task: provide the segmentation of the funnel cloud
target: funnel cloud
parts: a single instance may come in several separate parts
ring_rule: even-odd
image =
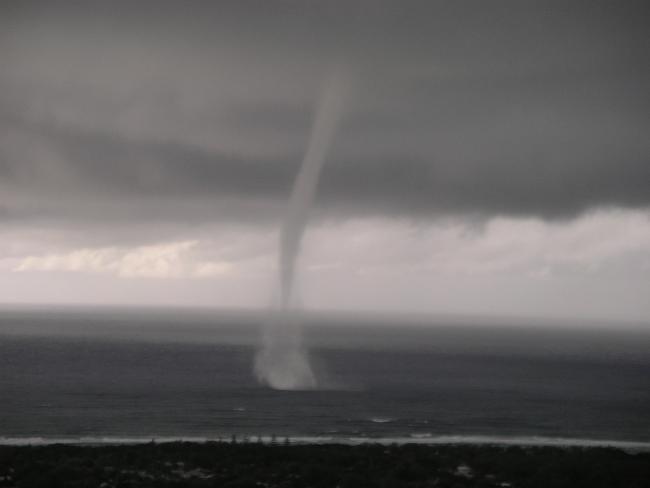
[[[281,231],[279,252],[280,310],[273,318],[266,331],[263,345],[256,359],[255,368],[258,379],[272,388],[283,389],[298,389],[313,388],[317,386],[316,378],[309,363],[308,356],[301,343],[300,325],[297,318],[290,313],[294,300],[294,286],[297,262],[303,236],[317,188],[319,177],[341,114],[344,97],[344,81],[342,75],[338,73],[326,80],[316,109],[314,121],[305,155],[295,181],[288,205],[285,221]]]

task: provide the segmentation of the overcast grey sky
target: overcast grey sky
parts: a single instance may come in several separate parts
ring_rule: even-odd
[[[306,146],[317,97],[323,81],[335,70],[343,73],[349,85],[345,111],[326,162],[298,274],[303,305],[315,309],[494,314],[650,321],[650,10],[644,1],[475,1],[232,1],[71,2],[15,0],[0,3],[0,303],[114,303],[263,308],[270,303],[275,283],[277,234],[294,177]]]

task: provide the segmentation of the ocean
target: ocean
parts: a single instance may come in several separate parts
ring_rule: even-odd
[[[650,446],[650,331],[612,324],[593,327],[555,324],[473,323],[472,319],[437,319],[429,326],[424,319],[352,317],[321,314],[305,317],[304,339],[323,386],[319,390],[277,391],[258,385],[251,369],[265,315],[259,314],[169,310],[74,309],[15,309],[0,310],[0,443],[97,442],[133,442],[174,439],[289,439],[317,442],[480,442]]]

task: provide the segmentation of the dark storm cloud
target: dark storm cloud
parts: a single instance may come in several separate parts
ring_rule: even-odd
[[[101,4],[95,12],[90,2],[75,6],[56,2],[7,2],[1,53],[9,68],[0,73],[0,219],[42,218],[103,220],[202,219],[264,220],[278,215],[288,193],[308,137],[312,108],[319,81],[333,65],[343,66],[351,80],[348,108],[322,176],[318,204],[336,215],[375,214],[425,217],[446,214],[569,216],[591,208],[606,206],[647,207],[650,203],[650,70],[646,61],[650,51],[645,4],[630,2],[489,2],[285,2],[193,2],[189,8],[173,2]]]

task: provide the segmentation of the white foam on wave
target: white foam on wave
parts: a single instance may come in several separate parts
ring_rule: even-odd
[[[409,435],[411,436],[409,437],[419,439],[426,438],[431,438],[433,434],[429,433],[413,433]]]
[[[95,437],[91,436],[77,437],[63,437],[59,438],[55,437],[48,437],[33,436],[29,437],[0,437],[0,445],[31,446],[60,444],[75,445],[107,445],[111,444],[116,445],[122,445],[143,444],[153,442],[159,443],[178,442],[193,442],[202,443],[211,440],[218,440],[205,437],[138,437],[106,436]]]
[[[443,445],[463,444],[482,445],[544,446],[555,447],[614,447],[622,449],[650,450],[650,442],[601,439],[566,438],[552,437],[530,436],[515,436],[511,437],[472,435],[448,435],[434,436],[428,433],[422,434],[415,433],[407,436],[371,438],[367,437],[348,437],[349,442],[353,444],[371,443],[388,444],[420,444]]]

